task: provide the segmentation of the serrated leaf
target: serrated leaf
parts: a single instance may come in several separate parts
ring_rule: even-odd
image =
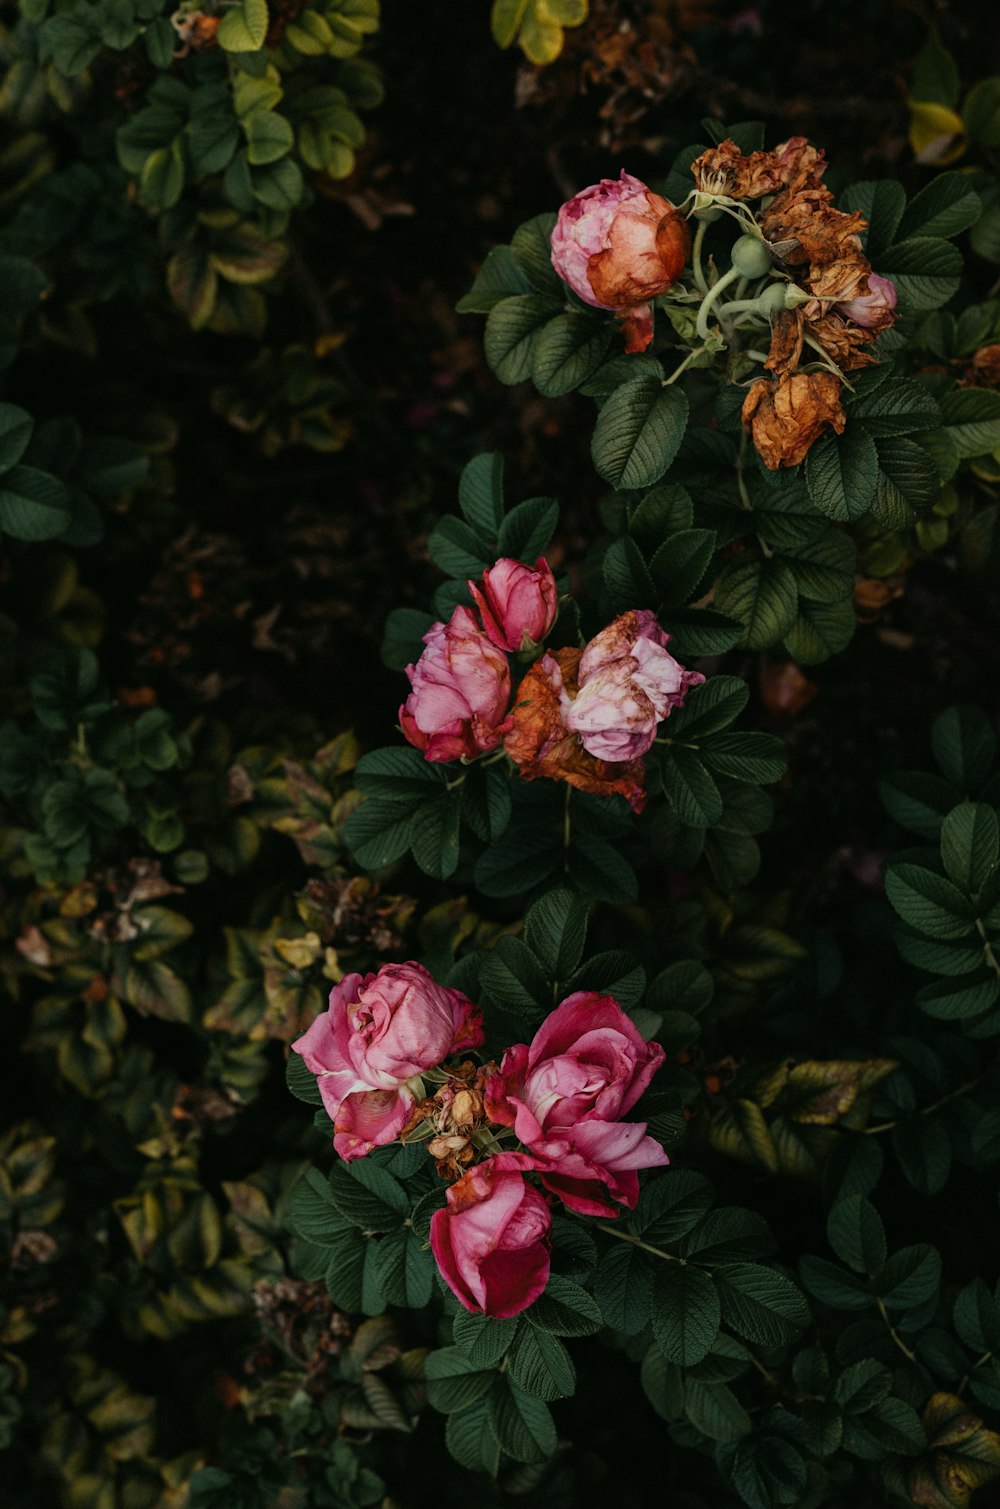
[[[641,376],[624,383],[609,396],[600,411],[592,442],[592,457],[599,475],[615,487],[638,488],[652,485],[664,474],[676,455],[687,425],[688,407],[685,395],[675,386],[666,387],[654,376]]]

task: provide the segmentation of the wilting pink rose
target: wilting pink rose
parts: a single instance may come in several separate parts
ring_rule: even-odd
[[[501,559],[483,574],[481,587],[470,581],[469,588],[478,607],[485,632],[494,645],[505,651],[514,652],[532,648],[542,642],[552,627],[557,614],[558,594],[553,573],[543,557],[539,557],[534,568],[512,559]]]
[[[416,664],[406,668],[413,689],[398,713],[404,736],[431,761],[444,762],[464,757],[470,759],[495,748],[512,724],[507,714],[511,696],[511,679],[507,658],[479,628],[472,609],[461,605],[455,609],[448,624],[435,623],[424,637],[426,647]]]
[[[446,1193],[447,1206],[435,1212],[430,1223],[430,1245],[444,1280],[467,1310],[497,1318],[511,1317],[533,1303],[546,1288],[551,1260],[547,1240],[551,1225],[550,1209],[541,1194],[526,1182],[520,1170],[532,1161],[516,1154],[500,1154],[470,1168]]]
[[[594,992],[577,992],[566,999],[543,1023],[530,1046],[518,1043],[506,1051],[500,1069],[487,1085],[487,1112],[494,1122],[512,1127],[531,1155],[545,1185],[571,1209],[589,1215],[617,1215],[616,1204],[633,1208],[638,1197],[638,1169],[666,1164],[669,1160],[662,1147],[646,1133],[646,1124],[619,1120],[640,1098],[665,1056],[660,1044],[646,1042],[615,1000]]]
[[[551,257],[556,271],[581,299],[593,307],[614,310],[626,315],[627,350],[644,350],[653,337],[652,316],[649,301],[671,287],[681,275],[690,249],[690,235],[685,219],[673,205],[623,170],[619,181],[605,180],[579,193],[561,207],[551,242]]]
[[[586,751],[603,760],[619,762],[640,759],[653,744],[657,723],[668,716],[672,708],[682,706],[689,689],[704,682],[705,676],[682,667],[665,649],[670,637],[659,626],[653,613],[646,610],[633,610],[620,616],[586,646],[579,664],[579,691],[566,713],[566,726],[578,734]]]
[[[847,301],[836,304],[835,309],[842,316],[867,329],[880,331],[890,327],[894,322],[894,312],[897,302],[897,294],[894,284],[888,279],[874,273],[868,273],[868,293]]]
[[[377,974],[349,974],[331,991],[328,1008],[292,1046],[317,1077],[321,1098],[335,1126],[334,1148],[347,1161],[367,1155],[376,1147],[394,1141],[408,1120],[418,1095],[423,1093],[420,1074],[437,1066],[454,1051],[483,1042],[481,1015],[464,994],[437,984],[425,968],[414,962],[385,965]]]

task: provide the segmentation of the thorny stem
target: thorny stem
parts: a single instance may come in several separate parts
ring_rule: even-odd
[[[876,1301],[877,1307],[882,1318],[885,1323],[894,1342],[904,1355],[913,1363],[918,1363],[917,1356],[904,1342],[890,1320],[883,1300],[879,1297]]]
[[[703,341],[707,340],[709,333],[708,318],[713,306],[717,301],[723,290],[741,276],[735,267],[731,267],[714,285],[702,301],[697,319],[696,330],[699,337]]]

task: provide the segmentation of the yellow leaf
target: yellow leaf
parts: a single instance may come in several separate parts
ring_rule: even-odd
[[[958,160],[965,152],[967,139],[964,123],[956,112],[941,104],[911,100],[909,142],[918,162],[929,165],[943,166]]]

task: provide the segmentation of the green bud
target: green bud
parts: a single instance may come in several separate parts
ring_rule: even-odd
[[[737,239],[731,250],[731,264],[743,277],[752,278],[762,277],[770,270],[772,263],[771,254],[762,240],[751,234],[745,234]]]
[[[776,282],[768,285],[759,296],[757,303],[759,310],[770,317],[786,308],[786,292],[787,284]]]

